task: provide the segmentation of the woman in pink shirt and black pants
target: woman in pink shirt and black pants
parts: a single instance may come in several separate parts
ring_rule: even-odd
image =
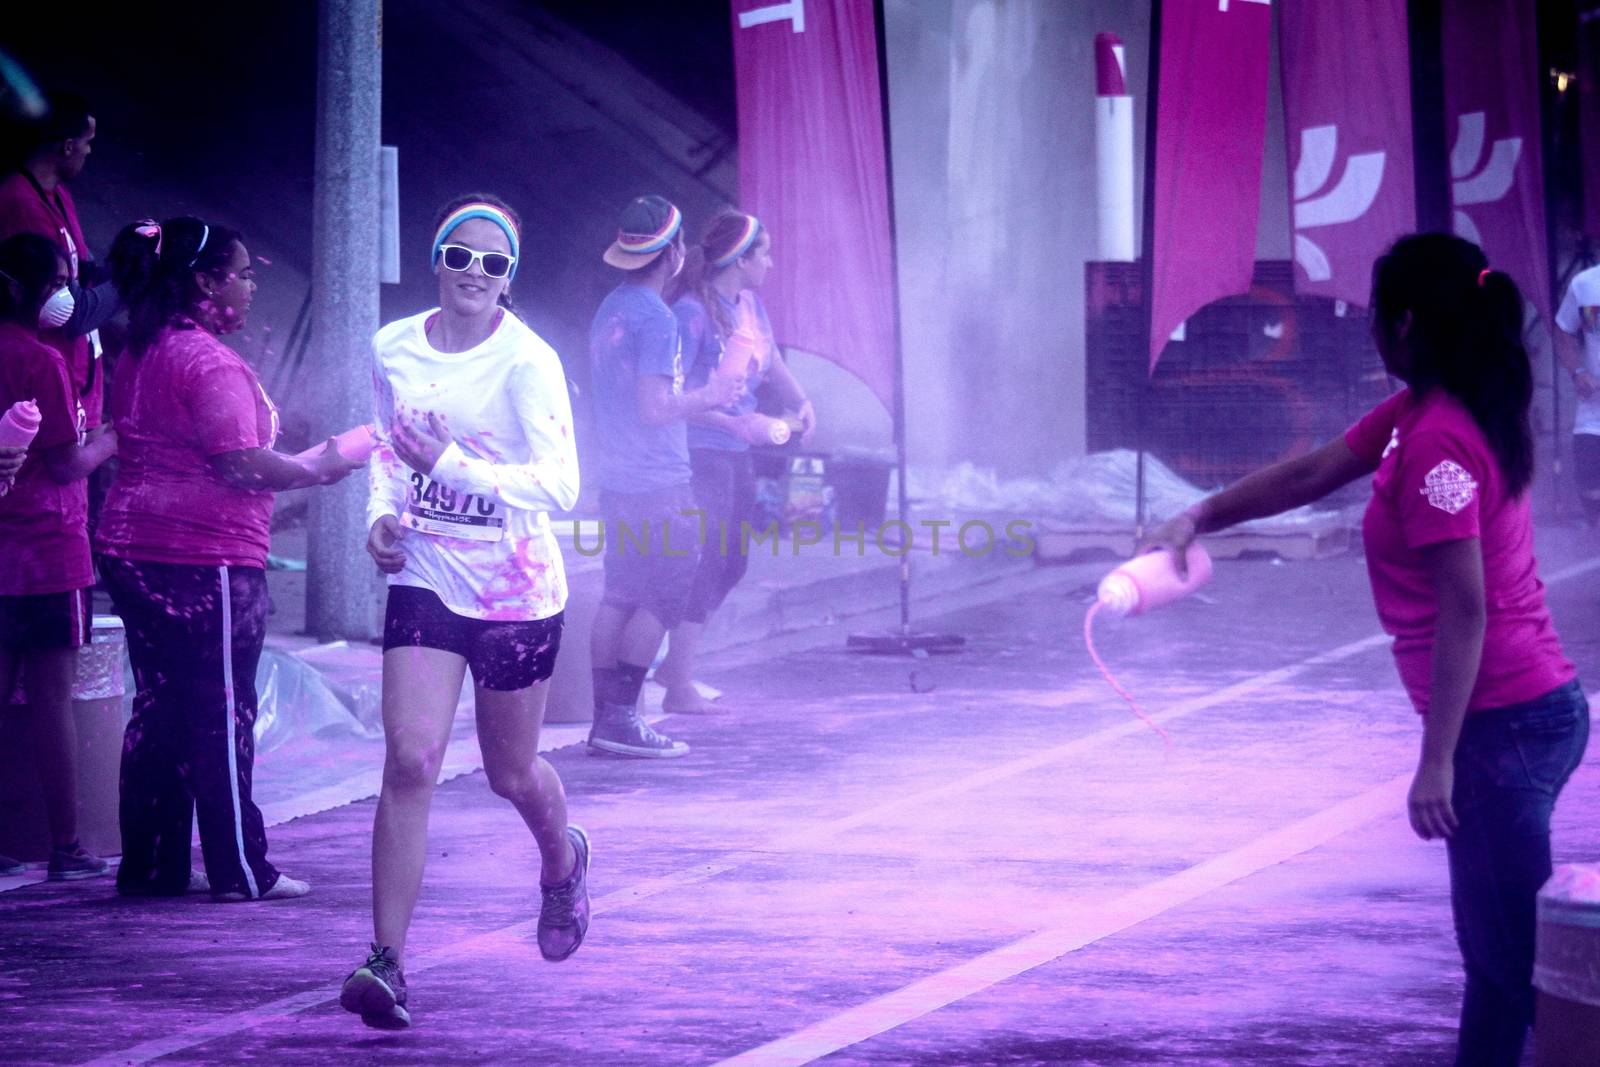
[[[268,860],[263,818],[251,798],[256,667],[263,647],[268,604],[265,572],[274,491],[336,482],[356,467],[329,444],[313,460],[301,461],[274,451],[278,415],[251,366],[220,339],[243,326],[255,288],[249,255],[237,232],[193,217],[125,229],[112,253],[112,273],[130,313],[128,352],[115,371],[112,412],[120,444],[118,475],[107,496],[95,539],[104,580],[125,623],[137,690],[122,757],[120,815],[123,852],[116,885],[123,895],[179,895],[190,889],[190,827],[197,816],[209,888],[218,900],[252,900],[301,896],[309,885],[281,874]]]
[[[1318,452],[1258,471],[1162,526],[1152,539],[1180,551],[1201,534],[1313,502],[1360,476],[1373,475],[1373,495],[1362,523],[1369,573],[1381,624],[1394,638],[1393,650],[1402,682],[1424,722],[1420,758],[1408,799],[1408,818],[1419,837],[1447,840],[1455,928],[1467,975],[1456,1063],[1517,1065],[1532,1017],[1536,894],[1552,870],[1549,829],[1555,799],[1584,754],[1589,730],[1588,704],[1554,631],[1533,555],[1530,496],[1534,449],[1529,422],[1533,375],[1522,341],[1522,296],[1509,276],[1490,269],[1479,247],[1452,235],[1430,234],[1402,238],[1375,266],[1372,305],[1374,339],[1390,374],[1407,385]]]

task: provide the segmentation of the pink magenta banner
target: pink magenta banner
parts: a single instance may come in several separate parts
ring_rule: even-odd
[[[1357,4],[1334,4],[1316,0],[1282,0],[1280,7],[1280,51],[1289,160],[1296,290],[1364,306],[1368,303],[1372,263],[1394,239],[1416,228],[1406,0],[1366,0]]]
[[[1174,330],[1206,303],[1249,290],[1254,265],[1267,106],[1272,20],[1268,0],[1164,0],[1161,13],[1154,189],[1152,328],[1149,358],[1151,372]]]
[[[759,217],[772,234],[774,267],[762,294],[780,344],[822,356],[856,375],[889,407],[893,401],[894,285],[888,185],[873,0],[732,0],[731,9],[737,90],[740,208]]]
[[[1511,275],[1548,322],[1550,310],[1541,156],[1540,81],[1534,0],[1464,0],[1443,5],[1443,69],[1454,231],[1482,247],[1492,267]]]

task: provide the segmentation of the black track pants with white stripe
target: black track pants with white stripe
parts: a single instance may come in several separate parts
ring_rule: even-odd
[[[268,600],[264,571],[258,568],[175,565],[104,557],[100,569],[125,628],[137,691],[132,716],[125,732],[120,781],[120,815],[123,852],[118,877],[119,889],[180,894],[188,884],[192,819],[197,817],[206,872],[214,893],[241,892],[255,898],[275,885],[279,873],[268,860],[264,822],[251,797],[257,697],[254,678],[264,642]]]

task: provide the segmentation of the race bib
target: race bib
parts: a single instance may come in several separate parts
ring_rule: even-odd
[[[484,542],[499,542],[504,538],[506,518],[499,512],[497,503],[472,494],[461,494],[417,472],[412,472],[410,493],[405,513],[401,517],[401,524],[407,528],[430,535]]]

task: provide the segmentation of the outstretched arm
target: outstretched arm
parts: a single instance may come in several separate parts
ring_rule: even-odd
[[[1308,454],[1258,470],[1162,524],[1148,536],[1148,544],[1172,548],[1179,573],[1186,573],[1186,549],[1198,536],[1223,529],[1248,520],[1270,516],[1314,502],[1375,469],[1375,465],[1356,455],[1342,436]]]

